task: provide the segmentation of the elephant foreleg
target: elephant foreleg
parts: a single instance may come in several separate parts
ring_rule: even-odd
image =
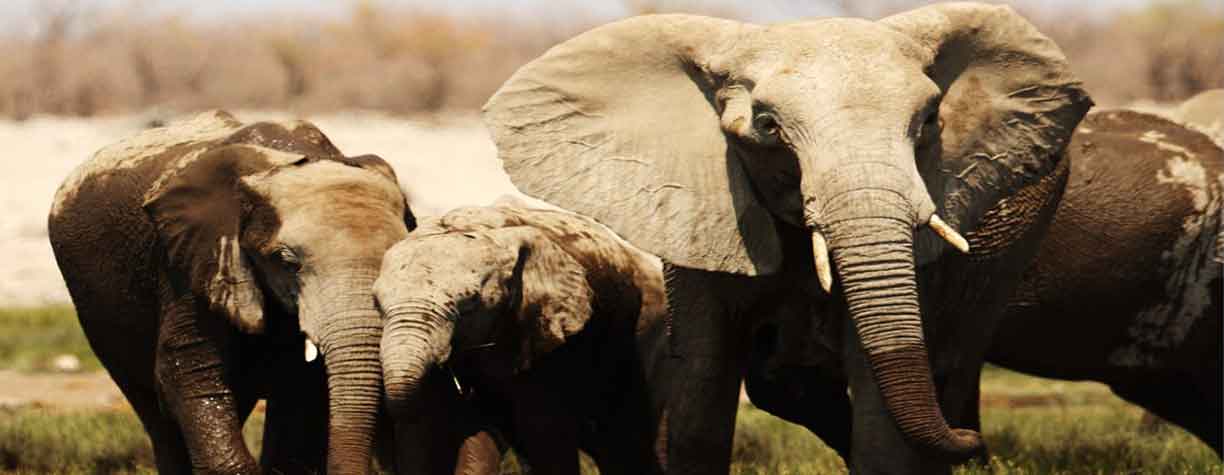
[[[847,391],[847,383],[844,378],[835,377],[818,368],[799,367],[781,369],[773,379],[767,378],[763,368],[753,363],[747,374],[745,385],[748,396],[755,406],[789,422],[804,426],[846,460],[850,460],[852,417],[852,409]]]
[[[530,382],[516,388],[513,406],[514,446],[528,463],[533,474],[565,475],[577,475],[579,471],[579,428],[576,418],[569,412],[562,395]]]
[[[234,378],[226,372],[226,345],[230,331],[224,318],[212,315],[200,315],[191,297],[184,297],[164,305],[159,333],[155,370],[162,401],[181,431],[189,452],[193,473],[254,473],[260,470],[242,439],[242,417],[239,413],[238,398],[232,385]]]
[[[268,398],[261,458],[261,463],[269,473],[298,474],[321,473],[326,466],[328,404],[325,375],[320,363],[298,366],[284,374],[284,382],[273,387]]]
[[[746,361],[747,336],[742,320],[731,310],[718,292],[719,288],[730,288],[732,284],[711,273],[673,269],[668,270],[668,303],[672,314],[674,351],[664,371],[651,382],[668,388],[663,414],[666,433],[666,473],[726,474],[729,469],[740,385]]]

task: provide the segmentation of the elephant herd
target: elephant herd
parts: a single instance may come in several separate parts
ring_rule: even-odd
[[[835,18],[766,26],[688,15],[648,15],[606,24],[563,42],[518,70],[486,103],[483,115],[510,180],[528,197],[426,217],[414,215],[393,169],[378,156],[346,156],[309,122],[243,124],[225,112],[210,112],[145,131],[97,152],[61,185],[49,217],[49,238],[89,343],[135,410],[150,437],[161,473],[366,473],[374,457],[400,473],[495,473],[509,448],[535,473],[577,473],[579,448],[605,473],[727,473],[741,383],[754,405],[811,430],[861,473],[938,473],[985,453],[978,410],[980,370],[986,362],[1045,377],[1095,380],[1221,451],[1221,278],[1224,157],[1218,144],[1193,126],[1127,110],[1097,111],[1058,47],[1008,7],[957,3],[928,6],[875,21]],[[267,401],[262,452],[257,461],[242,440],[241,427],[259,399]]]

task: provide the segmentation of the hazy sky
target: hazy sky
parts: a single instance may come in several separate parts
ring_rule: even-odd
[[[345,14],[357,0],[211,0],[203,3],[198,0],[0,0],[0,31],[26,33],[32,32],[38,12],[57,5],[74,5],[87,9],[105,10],[129,5],[131,10],[154,14],[169,13],[201,21],[214,21],[235,15],[274,12],[308,16]],[[611,0],[375,0],[378,4],[454,12],[458,14],[508,14],[550,21],[560,21],[580,15],[592,18],[616,18],[626,14],[625,4],[636,0]],[[844,14],[843,3],[857,0],[644,0],[644,3],[662,5],[664,9],[682,9],[686,6],[740,6],[736,11],[741,11],[758,21],[773,21],[792,18]],[[1087,8],[1099,13],[1146,4],[1151,0],[1094,0],[1090,2],[1076,2],[1079,9]],[[1020,0],[1012,3],[1058,8],[1068,0]],[[879,4],[879,1],[868,0],[868,4]]]

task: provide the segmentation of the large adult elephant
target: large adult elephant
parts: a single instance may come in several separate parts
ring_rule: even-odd
[[[1221,341],[1224,295],[1221,278],[1224,256],[1221,221],[1224,208],[1224,152],[1204,134],[1153,115],[1127,111],[1108,111],[1092,114],[1079,128],[1071,145],[1073,166],[1067,190],[1033,266],[1027,270],[992,343],[988,360],[1005,367],[1050,378],[1095,380],[1108,384],[1115,393],[1192,432],[1220,454],[1222,441],[1220,421],[1224,416],[1224,368]]]
[[[1192,432],[1220,453],[1224,397],[1221,343],[1222,281],[1221,211],[1224,207],[1224,154],[1206,135],[1151,114],[1128,111],[1106,111],[1092,114],[1078,127],[1066,155],[1072,165],[1069,181],[1048,230],[1003,313],[993,318],[936,321],[934,333],[975,334],[954,350],[975,373],[984,360],[1012,369],[1049,378],[1106,382],[1120,396]],[[781,308],[764,325],[777,331],[758,336],[766,342],[754,351],[746,388],[752,401],[773,414],[803,425],[848,458],[852,420],[811,410],[813,406],[849,408],[835,329],[797,327],[793,308]],[[965,426],[980,429],[977,386],[945,385],[939,394],[946,413],[958,414]],[[814,308],[816,313],[833,313],[827,306]]]
[[[151,438],[159,472],[252,473],[261,470],[243,442],[241,426],[258,398],[269,400],[262,468],[287,472],[366,473],[382,391],[378,352],[381,324],[371,291],[384,251],[407,234],[412,218],[391,168],[377,156],[344,157],[317,128],[307,122],[242,124],[225,112],[211,112],[145,132],[103,149],[77,169],[58,190],[49,220],[49,238],[90,345],[134,408]]]
[[[935,262],[988,267],[1036,246],[1011,246],[1044,224],[1066,176],[1060,157],[1070,134],[1091,104],[1056,45],[1008,8],[975,4],[941,4],[879,20],[832,19],[768,26],[686,15],[641,16],[594,29],[557,46],[519,70],[485,105],[485,117],[512,181],[527,194],[601,221],[635,245],[664,258],[671,319],[663,360],[647,365],[649,383],[659,388],[660,455],[671,472],[720,473],[728,469],[738,388],[748,348],[745,326],[763,291],[735,276],[768,276],[806,260],[826,292],[834,289],[834,271],[853,326],[852,346],[865,354],[851,370],[857,428],[873,428],[855,435],[856,467],[896,471],[922,467],[921,461],[960,461],[981,449],[978,433],[949,428],[936,401],[922,319],[915,265]],[[962,298],[954,273],[948,271],[937,298]],[[873,450],[907,451],[911,446],[919,456],[872,457]],[[936,235],[973,255],[952,257]],[[798,234],[805,256],[782,250]],[[974,300],[958,309],[971,312],[984,307]],[[969,244],[955,230],[972,231]]]

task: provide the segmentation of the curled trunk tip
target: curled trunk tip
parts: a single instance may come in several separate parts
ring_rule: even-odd
[[[919,450],[941,460],[961,463],[983,450],[980,435],[972,431],[950,429],[939,408],[923,335],[913,255],[913,227],[906,219],[864,217],[840,221],[829,229],[830,242],[847,306],[870,368],[886,408],[904,437]]]

